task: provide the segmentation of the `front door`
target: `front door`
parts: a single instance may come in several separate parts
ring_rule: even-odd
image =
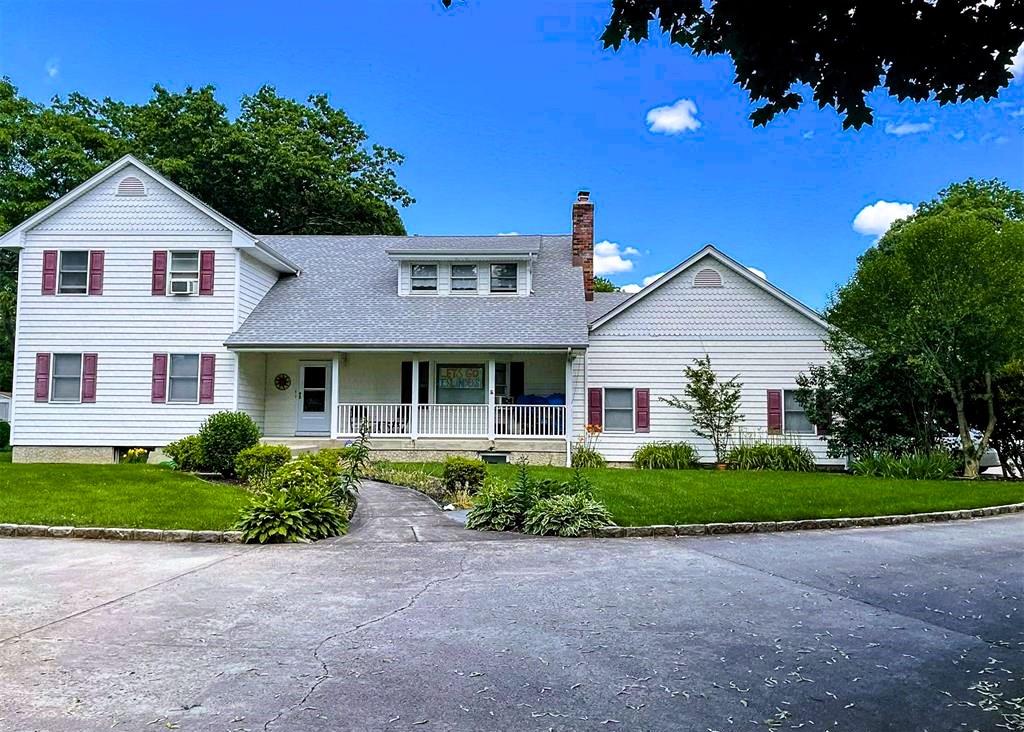
[[[299,365],[300,371],[298,409],[296,435],[329,435],[331,424],[330,406],[331,402],[331,362],[302,361]]]

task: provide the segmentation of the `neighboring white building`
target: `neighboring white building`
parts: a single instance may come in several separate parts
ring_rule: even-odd
[[[399,459],[429,459],[450,452],[564,464],[570,447],[588,422],[604,425],[598,447],[612,462],[628,461],[636,447],[650,440],[689,440],[711,454],[691,433],[684,414],[659,400],[683,390],[683,367],[706,352],[723,378],[737,374],[744,385],[744,429],[753,434],[779,433],[810,448],[825,463],[823,444],[789,397],[797,374],[826,359],[823,323],[818,315],[709,246],[636,295],[593,293],[593,205],[583,193],[573,207],[573,234],[566,236],[465,237],[265,236],[249,233],[128,155],[0,238],[0,245],[21,249],[12,426],[15,461],[111,461],[129,447],[157,447],[196,431],[207,416],[222,409],[243,409],[257,421],[268,441],[315,445],[351,439],[364,421],[370,427],[376,452]]]

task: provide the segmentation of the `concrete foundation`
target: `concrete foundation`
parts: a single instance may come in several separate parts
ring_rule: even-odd
[[[108,464],[114,463],[115,449],[109,446],[29,446],[15,445],[12,450],[12,463],[75,463]]]

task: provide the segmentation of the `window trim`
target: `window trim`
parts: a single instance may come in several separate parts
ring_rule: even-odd
[[[489,290],[490,294],[499,295],[517,295],[519,292],[518,282],[519,284],[519,262],[491,262],[489,269]],[[495,284],[496,278],[494,274],[494,267],[510,266],[515,268],[515,283],[513,289],[495,289]]]
[[[187,405],[200,403],[201,389],[202,363],[202,354],[198,353],[177,353],[167,352],[167,366],[166,385],[165,404],[180,404]],[[194,379],[196,384],[194,400],[173,399],[171,395],[173,390],[172,385],[174,379],[189,379],[192,377],[172,376],[174,356],[187,356],[195,358],[196,370]]]
[[[475,295],[479,293],[479,284],[480,274],[478,264],[470,262],[456,262],[449,265],[449,290],[452,295]],[[470,278],[465,276],[457,278],[454,273],[456,267],[472,267],[474,271],[472,288],[458,289],[454,286],[456,279],[468,281]]]
[[[796,389],[782,387],[782,394],[782,434],[787,435],[799,436],[808,435],[818,435],[818,426],[811,423],[810,419],[806,417],[806,410],[801,409],[801,413],[805,415],[805,418],[810,425],[810,431],[798,431],[790,430],[787,424],[788,420],[787,416],[789,411],[796,411],[786,409],[786,397],[787,393],[794,393],[798,390]]]
[[[84,296],[88,296],[91,282],[91,250],[70,249],[66,250],[58,250],[57,275],[57,279],[55,295],[60,296],[71,296],[75,297]],[[85,264],[85,287],[83,292],[62,292],[63,266],[65,252],[70,253],[83,253],[86,255]]]
[[[636,387],[601,387],[602,391],[602,431],[623,435],[629,435],[636,434]],[[631,426],[629,430],[609,429],[607,417],[608,409],[608,402],[607,393],[608,389],[620,391],[629,391],[631,398],[631,404],[630,408],[631,418]],[[620,412],[625,411],[625,408],[613,408],[611,410]]]
[[[49,387],[48,400],[51,403],[64,404],[78,404],[82,403],[82,389],[84,381],[84,353],[64,352],[60,353],[54,352],[50,355]],[[69,379],[72,377],[66,376],[55,377],[55,369],[58,356],[75,356],[76,354],[79,358],[78,395],[76,399],[59,399],[54,397],[54,390],[55,378]]]
[[[438,263],[422,262],[413,262],[409,264],[409,293],[415,295],[437,295],[440,290],[440,269]],[[414,271],[417,266],[432,267],[434,271],[433,279],[434,285],[432,289],[416,289],[415,282],[418,279],[430,279],[423,277],[418,278],[414,275]]]
[[[167,250],[166,280],[165,285],[165,294],[169,296],[174,294],[172,291],[172,283],[177,280],[182,280],[187,281],[194,280],[195,284],[195,291],[187,296],[199,296],[200,284],[202,272],[201,250],[181,249],[183,250]],[[190,255],[195,254],[196,262],[195,277],[175,277],[175,274],[191,274],[192,270],[176,273],[174,269],[174,262],[175,256]],[[177,298],[181,295],[175,295]]]

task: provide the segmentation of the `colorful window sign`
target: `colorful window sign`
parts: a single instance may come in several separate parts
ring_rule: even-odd
[[[438,386],[442,389],[455,389],[478,390],[483,389],[483,367],[479,365],[456,365],[447,366],[442,364],[438,367]]]

